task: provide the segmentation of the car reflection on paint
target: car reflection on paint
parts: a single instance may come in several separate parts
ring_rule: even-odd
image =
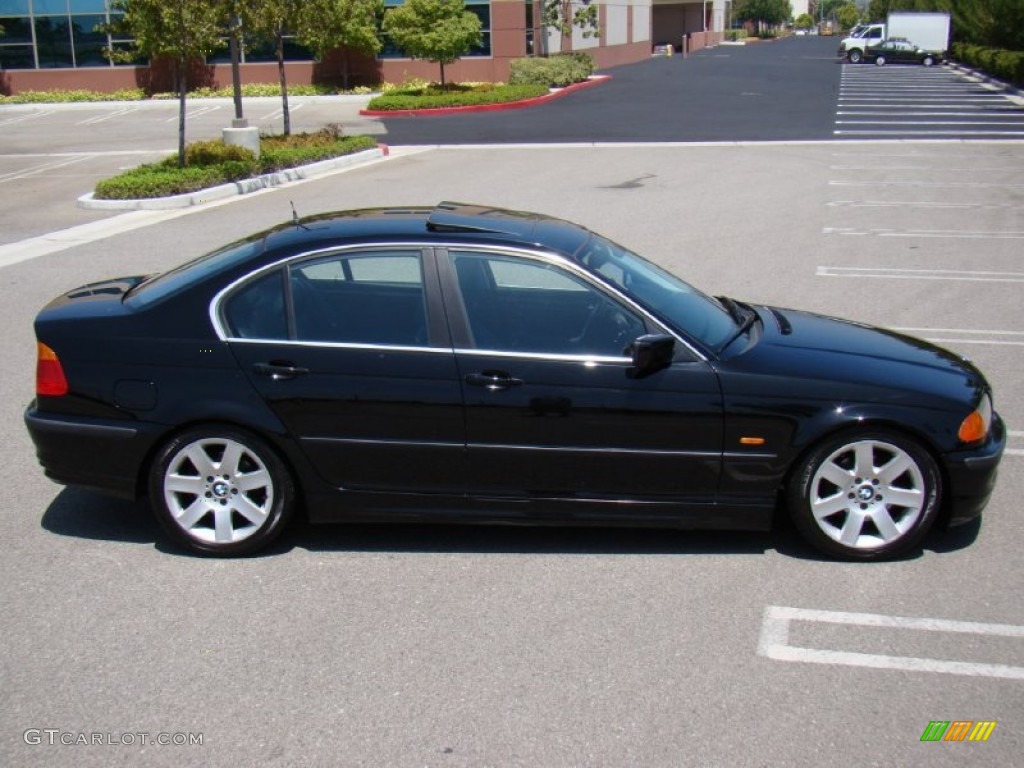
[[[927,342],[852,322],[705,294],[646,260],[585,228],[543,215],[444,202],[433,208],[359,210],[299,219],[245,239],[161,275],[122,278],[82,287],[52,301],[35,319],[38,354],[36,397],[24,416],[46,475],[59,482],[132,498],[146,495],[166,534],[188,550],[211,555],[239,555],[265,548],[299,511],[315,522],[413,521],[768,529],[780,503],[809,542],[828,555],[864,559],[890,557],[914,548],[936,521],[958,524],[980,515],[992,491],[1006,436],[985,377],[969,362]]]

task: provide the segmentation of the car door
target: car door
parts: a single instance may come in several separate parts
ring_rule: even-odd
[[[464,452],[462,394],[447,328],[438,306],[437,275],[431,252],[413,248],[354,248],[293,259],[236,287],[221,302],[220,315],[236,357],[249,380],[292,435],[322,478],[336,487],[354,490],[406,492],[462,492]]]
[[[634,377],[624,348],[640,335],[659,330],[650,318],[568,265],[536,254],[454,248],[438,255],[465,403],[469,493],[519,497],[566,497],[584,500],[639,499],[708,504],[715,496],[722,461],[722,399],[717,378],[709,364],[679,345],[677,362],[647,377]]]

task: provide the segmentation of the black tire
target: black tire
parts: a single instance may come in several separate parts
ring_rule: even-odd
[[[922,61],[923,66],[930,67],[934,65],[935,59],[931,56],[925,56]]]
[[[856,560],[880,560],[900,555],[917,546],[933,524],[939,511],[941,498],[941,477],[936,463],[929,452],[913,439],[893,431],[879,429],[844,432],[833,436],[812,449],[794,471],[787,489],[787,505],[795,525],[807,541],[821,552],[838,558]]]
[[[848,52],[848,57],[850,62],[856,64],[861,62],[863,58],[862,52],[858,49],[854,49]]]
[[[875,60],[875,64],[880,67],[886,65],[886,59],[884,55],[878,55]]]
[[[293,513],[296,502],[294,484],[286,466],[268,443],[247,431],[225,425],[208,425],[187,430],[167,442],[159,451],[150,469],[149,490],[151,504],[158,521],[170,538],[190,551],[209,556],[235,556],[249,554],[267,546],[281,533]]]

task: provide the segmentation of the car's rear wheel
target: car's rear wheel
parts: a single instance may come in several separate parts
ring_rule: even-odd
[[[858,49],[854,49],[849,52],[848,57],[850,62],[855,64],[861,62],[863,57],[862,52]]]
[[[875,60],[875,64],[880,67],[886,65],[886,59],[884,55],[878,55]]]
[[[294,485],[286,468],[273,449],[263,440],[245,431],[229,426],[210,425],[191,429],[178,435],[163,446],[152,465],[149,481],[150,498],[157,518],[170,537],[188,549],[206,555],[227,556],[247,554],[267,546],[284,528],[295,505]]]
[[[797,468],[787,490],[789,508],[796,527],[813,546],[828,554],[848,559],[880,559],[901,554],[918,544],[934,522],[939,509],[941,481],[937,465],[928,451],[909,437],[885,429],[842,434],[825,441],[809,453]]]
[[[934,65],[935,59],[931,56],[925,56],[922,61],[922,64],[926,67],[930,67]]]

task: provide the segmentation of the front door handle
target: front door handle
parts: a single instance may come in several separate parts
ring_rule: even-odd
[[[260,375],[267,376],[276,381],[289,380],[298,376],[308,374],[310,371],[306,368],[294,366],[291,362],[285,361],[272,361],[268,363],[257,363],[252,366],[253,373]]]
[[[524,381],[513,377],[506,372],[502,371],[486,371],[478,373],[472,373],[465,376],[465,381],[471,385],[483,387],[490,391],[502,391],[513,387],[522,385]]]

